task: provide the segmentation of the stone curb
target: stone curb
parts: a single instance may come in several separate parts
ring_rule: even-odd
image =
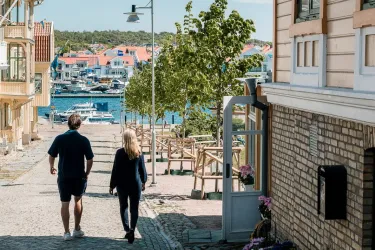
[[[154,224],[158,229],[160,233],[165,239],[168,243],[171,248],[177,250],[182,250],[184,249],[181,243],[172,239],[172,237],[168,234],[170,233],[165,232],[162,225],[160,223],[157,218],[159,215],[157,212],[152,209],[147,199],[142,194],[143,202],[146,206],[144,207],[147,209],[145,209],[149,217],[152,218],[152,221]]]

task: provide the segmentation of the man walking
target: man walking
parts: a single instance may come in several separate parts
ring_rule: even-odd
[[[79,114],[74,114],[69,117],[68,122],[69,130],[63,134],[56,137],[48,152],[49,156],[50,172],[53,176],[58,172],[58,178],[57,180],[61,202],[62,202],[61,213],[63,223],[65,231],[63,237],[64,240],[72,240],[74,237],[79,238],[84,236],[84,232],[81,230],[80,223],[83,209],[82,200],[82,196],[85,191],[88,177],[92,168],[94,155],[92,151],[90,143],[88,139],[77,132],[81,124],[81,120]],[[69,211],[69,204],[73,194],[75,204],[74,208],[75,226],[73,233],[71,235],[69,227],[69,220],[70,216]],[[59,154],[58,171],[53,167],[55,159]],[[85,157],[87,161],[87,166],[85,172]]]

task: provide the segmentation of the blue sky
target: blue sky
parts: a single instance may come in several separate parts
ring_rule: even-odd
[[[122,13],[131,11],[131,5],[144,6],[150,1],[148,0],[66,0],[62,1],[50,0],[46,0],[42,5],[37,7],[35,11],[36,19],[39,21],[45,18],[49,21],[54,21],[55,28],[60,30],[81,31],[106,30],[110,29],[115,30],[127,30],[136,31],[138,30],[151,31],[150,19],[150,10],[142,10],[146,14],[141,17],[141,22],[135,24],[126,22],[126,16]],[[252,37],[259,39],[270,41],[272,40],[272,16],[273,12],[272,7],[272,0],[228,0],[228,11],[235,10],[239,11],[244,18],[251,19],[255,22],[257,31]],[[185,6],[189,0],[154,0],[155,12],[155,32],[168,31],[175,32],[174,22],[182,22],[185,11]],[[202,10],[207,10],[213,0],[193,0],[193,13],[195,16]]]

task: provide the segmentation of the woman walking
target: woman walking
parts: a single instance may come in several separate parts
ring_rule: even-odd
[[[120,213],[124,229],[126,233],[125,237],[131,245],[134,241],[134,230],[135,230],[138,218],[138,209],[141,196],[141,192],[145,190],[145,184],[147,180],[147,175],[143,156],[140,151],[136,135],[134,131],[128,129],[124,131],[124,147],[116,151],[116,153],[111,177],[109,193],[113,195],[113,189],[116,188],[118,194],[120,206]],[[128,207],[128,197],[130,201],[130,211],[131,219],[129,226]]]

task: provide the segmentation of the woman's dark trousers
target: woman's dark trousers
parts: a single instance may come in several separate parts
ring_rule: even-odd
[[[120,212],[123,225],[125,231],[128,232],[131,230],[135,230],[138,218],[138,211],[141,192],[137,190],[128,190],[124,188],[121,188],[117,187],[117,189],[120,205]],[[129,225],[129,219],[128,212],[129,208],[128,203],[128,197],[130,201],[130,213],[131,217],[130,224],[130,228]]]

